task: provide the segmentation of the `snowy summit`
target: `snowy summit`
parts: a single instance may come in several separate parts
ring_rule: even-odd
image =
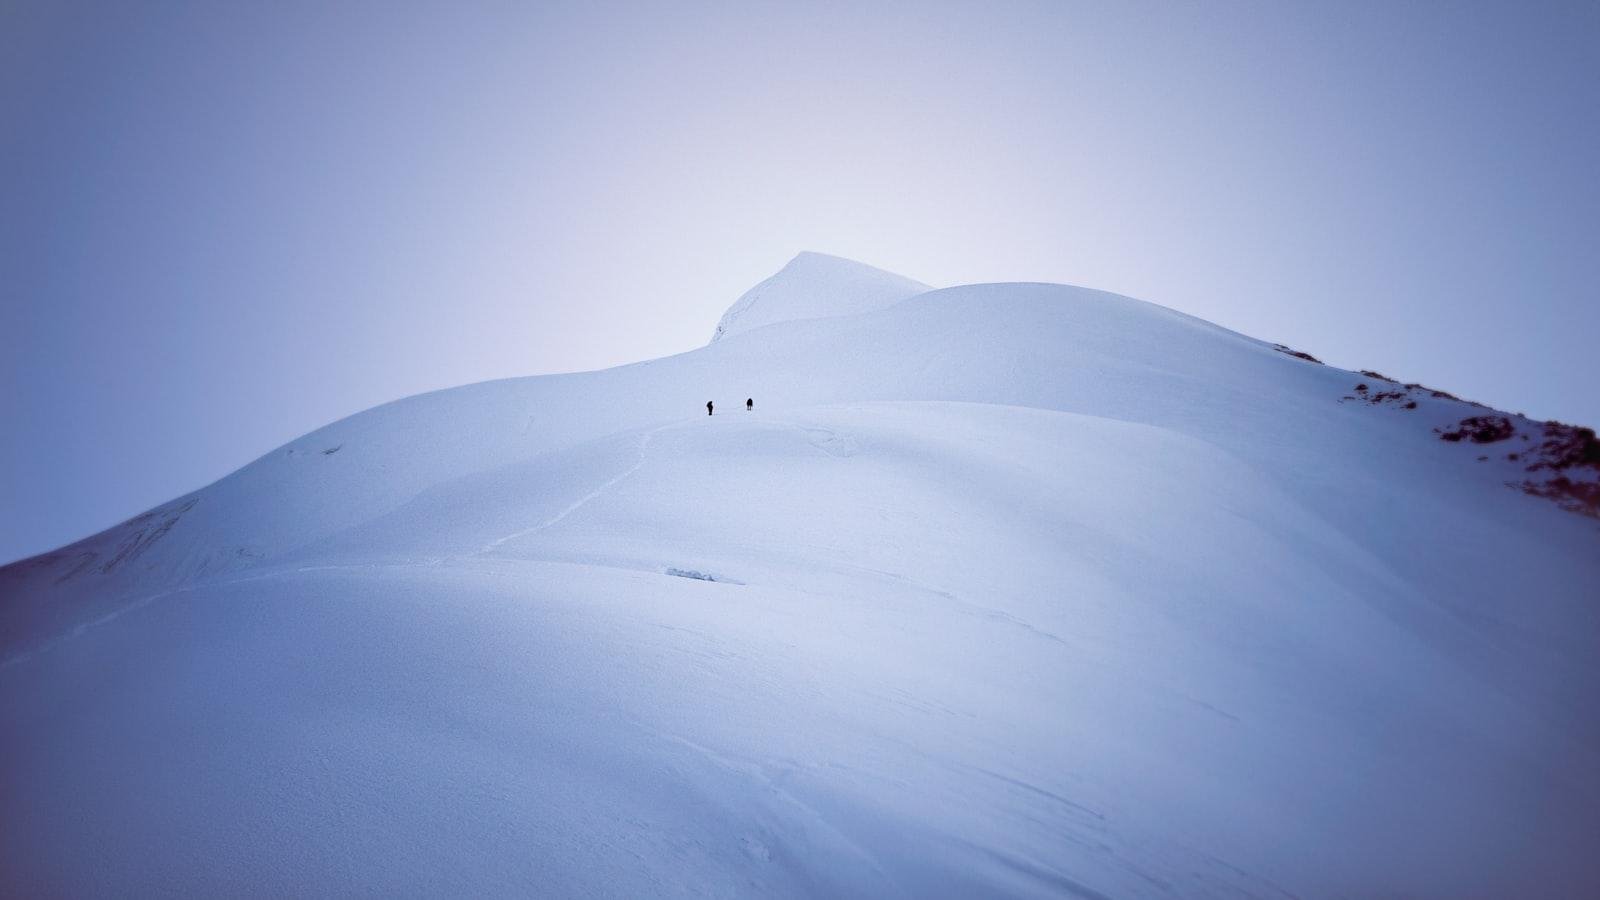
[[[741,296],[725,313],[716,328],[712,341],[767,325],[804,319],[851,315],[878,310],[931,290],[929,286],[891,273],[842,258],[810,252],[800,254],[777,273]]]
[[[1600,882],[1600,485],[1600,449],[1592,431],[1489,410],[1432,389],[1338,368],[1160,307],[1099,291],[1038,283],[930,287],[844,259],[804,253],[731,306],[704,349],[605,371],[483,383],[400,400],[325,426],[215,483],[77,544],[0,569],[0,722],[5,727],[0,872],[6,894],[979,897],[1588,896]]]

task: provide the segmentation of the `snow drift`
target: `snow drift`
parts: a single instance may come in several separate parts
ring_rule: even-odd
[[[1587,896],[1600,882],[1600,721],[1596,715],[1600,522],[1518,486],[1527,466],[1442,437],[1481,409],[1427,389],[1372,403],[1372,377],[1322,366],[1173,311],[1097,291],[1043,284],[928,287],[848,261],[806,253],[734,304],[705,349],[606,371],[485,383],[397,401],[310,433],[213,485],[71,547],[0,569],[0,711],[5,729],[0,869],[9,893],[931,896]],[[1560,476],[1588,483],[1581,450]]]

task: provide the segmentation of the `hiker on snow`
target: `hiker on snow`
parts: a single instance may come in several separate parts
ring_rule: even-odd
[[[714,405],[713,401],[708,401],[706,405],[708,412],[708,416],[713,415]]]
[[[753,409],[753,398],[747,398],[746,404],[747,412]]]

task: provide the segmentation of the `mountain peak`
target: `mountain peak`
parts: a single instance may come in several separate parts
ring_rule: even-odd
[[[932,289],[928,285],[856,261],[817,252],[805,251],[795,256],[783,268],[742,295],[722,316],[711,342],[778,322],[859,314],[883,308]]]

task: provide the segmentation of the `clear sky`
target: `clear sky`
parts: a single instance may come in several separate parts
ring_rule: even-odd
[[[314,427],[402,395],[490,378],[598,368],[703,345],[726,305],[801,249],[841,254],[937,285],[1004,280],[1062,281],[1126,293],[1312,352],[1337,366],[1373,368],[1536,417],[1600,423],[1600,3],[1515,3],[724,3],[90,3],[0,1],[0,562],[53,548],[209,482]]]

